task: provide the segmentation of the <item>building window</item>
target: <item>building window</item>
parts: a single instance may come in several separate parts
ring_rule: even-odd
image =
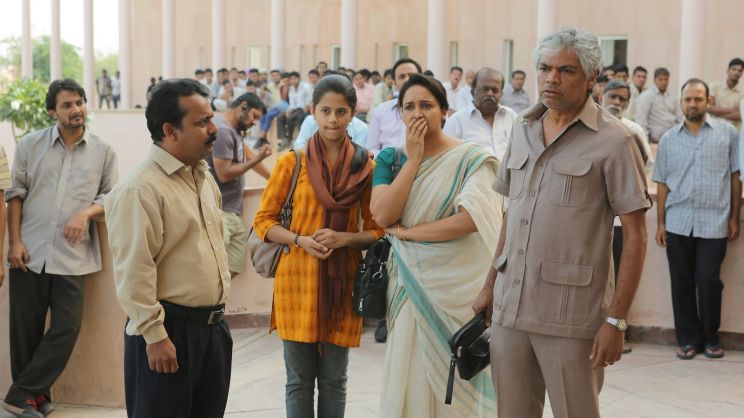
[[[503,74],[506,79],[510,79],[512,71],[514,70],[513,65],[514,45],[514,41],[510,39],[503,40],[503,60],[502,58],[503,66]]]
[[[394,47],[394,60],[392,61],[396,61],[402,58],[408,58],[409,56],[409,47],[407,43],[396,43]]]
[[[602,53],[602,64],[604,67],[616,64],[627,64],[627,48],[628,42],[627,37],[609,36],[607,37],[600,37],[599,40]]]
[[[450,44],[450,67],[458,66],[459,64],[459,45],[457,41],[451,41]]]
[[[331,68],[336,69],[340,66],[341,58],[341,47],[338,45],[333,45],[331,48]]]
[[[257,46],[252,47],[248,47],[246,51],[247,65],[250,68],[261,68],[261,48]]]

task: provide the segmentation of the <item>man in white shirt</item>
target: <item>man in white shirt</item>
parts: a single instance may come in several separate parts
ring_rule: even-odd
[[[629,105],[626,111],[623,112],[624,117],[631,120],[635,120],[636,106],[636,102],[641,93],[644,91],[647,77],[647,70],[641,66],[636,66],[633,70],[631,83],[629,83],[631,94]]]
[[[294,130],[300,127],[308,112],[306,111],[311,102],[311,87],[306,83],[301,81],[299,72],[294,71],[289,74],[289,105],[286,111],[278,117],[277,124],[278,131],[277,136],[281,144],[279,149],[282,150],[290,147],[294,138]]]
[[[517,113],[513,110],[499,104],[503,92],[504,78],[502,74],[491,68],[487,67],[478,71],[473,80],[472,87],[473,101],[466,107],[459,110],[446,120],[444,132],[451,136],[480,145],[492,153],[500,160],[502,160],[511,136],[512,127],[517,117]]]
[[[460,109],[457,108],[458,102],[458,94],[462,88],[466,88],[461,82],[463,74],[463,69],[458,66],[453,66],[450,71],[448,82],[443,83],[447,96],[447,100],[450,107],[449,112],[450,115]]]
[[[118,105],[120,101],[121,95],[121,86],[120,71],[116,71],[116,76],[112,80],[112,98],[114,109],[118,109]]]

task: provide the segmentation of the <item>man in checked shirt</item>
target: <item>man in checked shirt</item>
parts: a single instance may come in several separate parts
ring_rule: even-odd
[[[682,87],[681,105],[685,120],[668,131],[661,139],[657,152],[657,159],[652,180],[658,184],[658,226],[656,241],[659,246],[666,248],[669,263],[675,328],[679,347],[676,354],[681,359],[693,359],[701,350],[707,358],[722,358],[724,353],[719,344],[719,332],[723,284],[720,277],[720,269],[726,253],[727,240],[735,240],[739,237],[742,188],[740,180],[739,139],[734,126],[725,121],[708,116],[705,111],[710,102],[709,87],[703,80],[690,79]]]

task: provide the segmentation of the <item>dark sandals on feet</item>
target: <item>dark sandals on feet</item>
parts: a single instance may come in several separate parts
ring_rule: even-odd
[[[724,352],[722,348],[718,345],[717,344],[715,345],[707,345],[704,352],[704,356],[707,358],[714,359],[718,359],[724,357]]]
[[[692,345],[685,345],[687,346],[682,346],[676,350],[676,355],[679,359],[686,360],[690,360],[694,358],[698,353],[696,347]]]

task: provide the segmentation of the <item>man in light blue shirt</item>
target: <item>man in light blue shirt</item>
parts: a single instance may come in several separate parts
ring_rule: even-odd
[[[690,359],[704,349],[705,357],[720,358],[724,354],[719,344],[718,330],[720,326],[721,305],[723,284],[720,277],[720,269],[726,253],[727,241],[738,239],[742,190],[739,160],[739,139],[732,124],[705,115],[710,100],[708,84],[698,79],[690,79],[682,87],[681,105],[685,120],[682,124],[675,125],[661,137],[652,179],[658,184],[658,226],[656,241],[659,246],[666,247],[670,270],[673,308],[678,345],[677,356],[681,359]]]
[[[367,143],[367,147],[375,156],[386,147],[404,147],[406,140],[406,128],[402,120],[400,109],[397,105],[397,97],[382,103],[374,109],[369,129],[369,137]],[[403,85],[409,78],[411,74],[417,73],[421,73],[421,66],[415,61],[409,58],[402,58],[395,63],[393,67],[393,74],[397,90],[399,91]]]
[[[318,126],[314,117],[311,113],[304,120],[300,128],[298,136],[294,142],[293,149],[298,150],[304,148],[312,137],[318,130]],[[367,147],[368,132],[368,128],[367,124],[357,118],[352,118],[351,122],[347,127],[347,133],[353,142],[364,147]]]

